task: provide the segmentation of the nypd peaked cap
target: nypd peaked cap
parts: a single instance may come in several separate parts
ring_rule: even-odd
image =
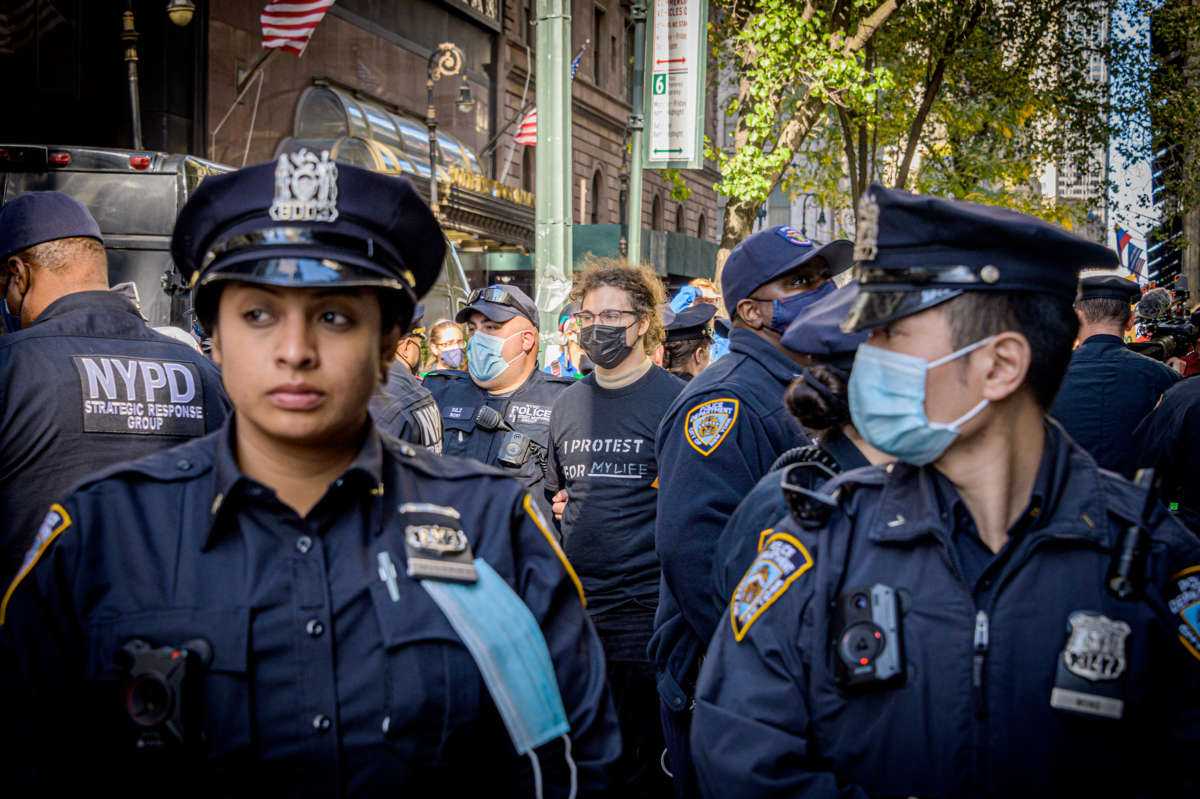
[[[1040,219],[1003,208],[906,192],[872,184],[860,201],[854,258],[862,292],[851,308],[842,329],[852,332],[877,326],[932,307],[969,291],[1013,292],[1024,291],[1058,296],[1070,302],[1076,297],[1079,271],[1085,268],[1115,269],[1118,257],[1114,251]]]
[[[716,313],[716,306],[710,303],[696,303],[674,314],[671,320],[665,325],[666,341],[677,341],[702,338],[701,337],[710,333],[712,320]]]
[[[1134,281],[1115,275],[1093,275],[1081,279],[1079,287],[1079,299],[1112,299],[1121,300],[1131,304],[1136,302],[1142,297],[1142,290]]]
[[[195,304],[200,312],[204,287],[223,281],[234,280],[269,285],[307,287],[365,286],[391,290],[406,297],[407,314],[438,278],[446,245],[436,219],[408,180],[333,161],[327,154],[300,150],[273,161],[205,179],[179,214],[170,249],[176,264],[196,291]]]

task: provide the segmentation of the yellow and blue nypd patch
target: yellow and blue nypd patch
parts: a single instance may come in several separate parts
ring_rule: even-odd
[[[795,537],[786,533],[775,533],[766,539],[758,555],[735,590],[730,605],[730,615],[732,628],[737,641],[742,641],[752,625],[770,605],[774,603],[797,578],[813,567],[814,561],[804,545]]]
[[[717,449],[737,421],[740,405],[739,400],[732,398],[720,398],[707,401],[693,407],[688,413],[685,420],[685,429],[688,440],[692,447],[703,456],[707,456]]]
[[[1181,641],[1192,655],[1200,660],[1200,566],[1192,566],[1173,576],[1168,582],[1164,595],[1170,612],[1179,616],[1181,621],[1177,631]]]
[[[34,567],[42,555],[54,540],[71,525],[70,516],[62,506],[56,503],[51,508],[36,534],[15,577],[0,601],[0,626],[4,625],[5,615],[9,601],[16,588],[22,580]]]

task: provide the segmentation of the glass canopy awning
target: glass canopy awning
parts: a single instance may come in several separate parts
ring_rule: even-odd
[[[274,156],[300,149],[328,150],[335,160],[380,172],[406,176],[428,201],[430,182],[429,138],[426,123],[376,98],[364,98],[361,93],[319,79],[301,93],[296,109],[292,135],[281,140]],[[487,178],[476,156],[461,140],[439,129],[437,133],[439,156],[437,167],[440,212],[439,221],[456,248],[465,252],[530,252],[534,243],[534,195]]]

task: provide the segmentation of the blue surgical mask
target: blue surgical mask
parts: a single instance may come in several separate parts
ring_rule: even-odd
[[[440,359],[444,364],[453,369],[460,369],[463,363],[464,348],[458,347],[440,352]]]
[[[477,331],[468,342],[466,352],[468,359],[468,370],[472,378],[478,383],[490,382],[501,375],[510,364],[518,359],[519,355],[511,361],[506,361],[502,355],[502,349],[506,342],[515,336],[521,335],[521,331],[506,338],[500,338]]]
[[[530,754],[534,748],[566,734],[569,728],[552,661],[541,628],[521,597],[481,558],[473,561],[479,578],[475,584],[467,584],[425,579],[420,583],[442,611],[471,654],[481,674],[518,754]]]
[[[814,303],[836,290],[836,284],[831,280],[827,280],[816,288],[794,295],[772,301],[772,318],[768,328],[781,335],[786,331],[791,322],[795,320],[802,312]]]
[[[19,316],[11,313],[8,308],[6,298],[0,298],[0,319],[2,319],[5,331],[9,333],[15,333],[21,329],[21,322]]]
[[[995,337],[990,336],[932,362],[917,357],[863,344],[858,349],[848,386],[849,407],[854,426],[869,444],[908,463],[923,465],[936,461],[956,439],[962,426],[990,404],[986,398],[957,420],[949,423],[931,423],[925,415],[925,392],[927,372],[982,347]]]

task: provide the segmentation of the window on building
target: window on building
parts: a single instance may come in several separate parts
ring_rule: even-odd
[[[610,75],[619,75],[620,65],[618,41],[616,36],[609,36]]]
[[[655,196],[652,205],[652,210],[651,229],[655,231],[659,231],[663,230],[663,211],[661,197]]]
[[[593,71],[593,81],[596,86],[600,86],[603,61],[603,46],[606,40],[603,34],[605,13],[603,9],[597,6],[594,10],[592,37],[593,51],[592,55]]]
[[[591,199],[590,224],[602,224],[606,222],[606,214],[603,213],[602,206],[604,204],[603,187],[603,178],[601,170],[597,169],[593,175],[591,187]]]
[[[532,45],[536,42],[535,26],[536,14],[534,6],[535,0],[523,0],[522,9],[522,33],[525,43]]]
[[[521,185],[525,191],[531,192],[535,192],[535,156],[534,147],[522,146],[522,162]]]
[[[685,233],[685,214],[683,204],[681,203],[676,207],[675,224],[675,231],[678,233]]]
[[[707,221],[704,214],[700,214],[697,225],[697,237],[701,239],[705,238],[707,234]]]

